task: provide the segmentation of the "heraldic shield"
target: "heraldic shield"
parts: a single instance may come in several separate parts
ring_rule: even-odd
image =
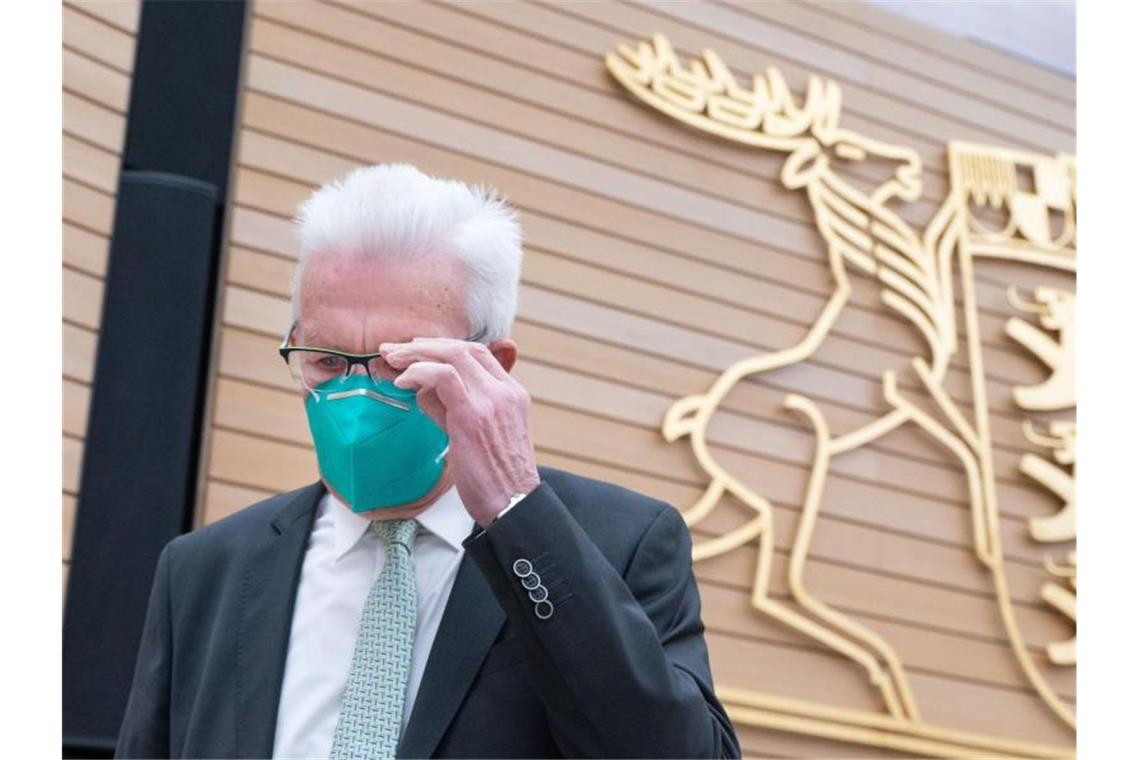
[[[956,141],[947,144],[946,196],[924,223],[907,207],[922,196],[923,165],[917,152],[842,127],[839,86],[812,76],[803,95],[794,95],[775,67],[743,86],[716,52],[683,62],[664,35],[619,47],[604,58],[609,73],[640,102],[703,133],[784,156],[779,179],[786,191],[804,193],[835,287],[800,341],[777,350],[743,359],[727,367],[706,391],[674,400],[662,422],[661,435],[673,445],[687,446],[709,482],[695,503],[679,506],[694,535],[695,563],[750,563],[751,611],[760,635],[793,636],[844,659],[871,697],[856,706],[848,702],[803,699],[777,682],[762,690],[734,684],[731,672],[718,675],[719,695],[735,722],[931,756],[1071,757],[1071,742],[1035,740],[956,724],[954,711],[924,690],[922,667],[908,662],[906,637],[890,622],[847,610],[837,595],[817,593],[808,568],[835,473],[896,481],[900,494],[914,477],[954,478],[963,497],[956,516],[973,561],[964,571],[978,594],[977,615],[992,616],[998,650],[1053,737],[1075,731],[1076,591],[1075,512],[1075,354],[1076,158]],[[822,354],[832,334],[866,332],[868,310],[910,326],[909,361],[883,364],[875,378],[878,414],[856,416],[797,384],[795,366]],[[733,415],[724,402],[758,382],[778,392],[778,412],[799,430],[808,479],[796,496],[768,493],[764,472],[747,471],[716,447],[732,434]],[[908,472],[869,472],[859,464],[860,451],[883,446],[912,447],[937,465]],[[875,516],[880,524],[894,525],[909,505],[881,503]],[[968,673],[977,651],[945,652]]]

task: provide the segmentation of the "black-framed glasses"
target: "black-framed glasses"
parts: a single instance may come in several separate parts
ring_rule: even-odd
[[[286,333],[278,352],[289,368],[293,381],[302,389],[315,392],[331,380],[348,378],[356,366],[363,366],[367,375],[374,383],[392,379],[401,372],[389,366],[380,353],[356,354],[327,348],[304,346],[294,346],[289,343],[298,325],[295,321]],[[476,342],[483,341],[487,331],[483,329],[465,340]]]

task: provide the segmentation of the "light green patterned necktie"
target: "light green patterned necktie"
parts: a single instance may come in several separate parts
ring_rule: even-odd
[[[411,552],[416,526],[415,520],[372,521],[369,529],[387,546],[385,563],[370,591],[364,609],[330,753],[330,760],[376,760],[395,757],[401,729],[404,700],[409,676],[416,625],[417,606],[414,564]]]

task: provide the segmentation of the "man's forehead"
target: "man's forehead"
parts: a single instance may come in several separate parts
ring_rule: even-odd
[[[304,264],[297,296],[305,308],[315,305],[339,307],[347,306],[365,309],[387,305],[400,309],[456,308],[464,304],[468,277],[464,265],[454,258],[435,255],[416,259],[353,256],[337,252],[314,253]],[[382,300],[377,299],[377,294],[383,294]]]
[[[467,312],[463,278],[454,261],[433,257],[418,261],[394,260],[361,260],[357,257],[335,252],[321,252],[306,262],[298,295],[300,316],[297,339],[307,345],[357,352],[373,352],[380,342],[404,342],[416,337],[458,337],[467,327]]]
[[[374,352],[381,342],[407,342],[416,337],[455,337],[441,326],[418,320],[408,321],[375,319],[366,321],[353,319],[339,320],[332,323],[323,320],[302,318],[298,324],[298,337],[304,344],[316,347],[334,348],[351,352]]]
[[[304,336],[306,343],[313,343],[328,338],[326,331],[322,329],[320,325],[311,319],[305,319],[298,322],[298,332],[299,336]]]
[[[358,320],[338,320],[331,323],[327,321],[313,317],[302,317],[299,323],[299,333],[303,336],[306,343],[314,345],[326,345],[334,348],[336,343],[355,343],[366,331],[364,325]]]

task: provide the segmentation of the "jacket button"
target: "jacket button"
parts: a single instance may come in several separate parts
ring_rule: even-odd
[[[513,571],[515,575],[521,578],[529,575],[533,570],[531,563],[525,559],[517,559],[513,564]]]
[[[535,589],[541,585],[541,581],[540,576],[536,573],[532,572],[520,580],[522,586],[529,591]]]
[[[544,585],[540,585],[528,592],[528,596],[532,602],[538,603],[546,600],[548,596],[548,590]]]
[[[534,609],[536,617],[542,620],[548,619],[552,616],[554,609],[553,604],[548,600],[544,600],[535,604]]]

